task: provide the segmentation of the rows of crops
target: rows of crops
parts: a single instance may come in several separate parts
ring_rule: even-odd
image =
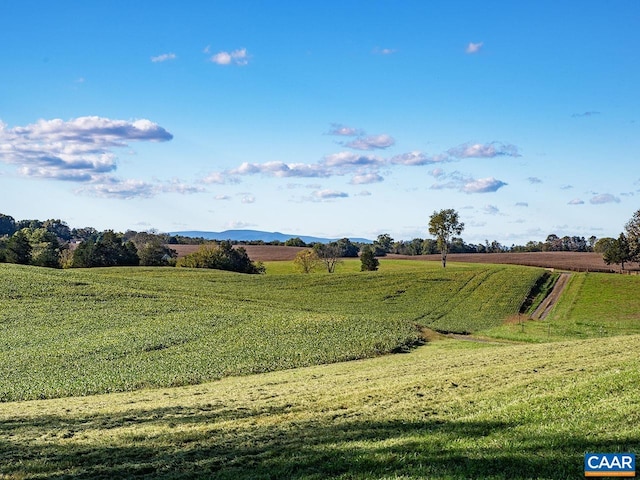
[[[94,393],[131,390],[148,386],[168,386],[197,383],[231,375],[261,372],[375,356],[414,343],[419,337],[419,326],[425,325],[444,330],[468,332],[498,324],[515,312],[542,271],[514,266],[458,266],[445,270],[423,263],[404,262],[405,267],[376,272],[303,275],[288,274],[251,276],[216,271],[130,268],[59,271],[0,264],[0,401],[82,395]]]

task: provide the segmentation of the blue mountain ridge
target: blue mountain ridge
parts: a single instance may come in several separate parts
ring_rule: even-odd
[[[284,242],[292,238],[299,238],[308,244],[313,243],[328,243],[332,241],[339,240],[338,238],[326,238],[310,236],[290,234],[285,234],[278,232],[269,232],[254,230],[227,230],[222,232],[200,231],[185,231],[169,232],[170,235],[177,235],[194,238],[203,238],[209,240],[253,241],[262,241],[266,242],[277,241]],[[372,241],[364,238],[350,238],[351,242],[372,243]]]

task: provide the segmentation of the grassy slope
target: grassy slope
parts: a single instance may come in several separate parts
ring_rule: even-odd
[[[640,335],[613,338],[534,345],[492,345],[448,340],[425,346],[408,354],[243,377],[234,377],[203,385],[90,397],[0,404],[0,477],[14,478],[126,478],[145,475],[160,478],[504,478],[582,478],[583,454],[589,451],[640,452],[640,399],[637,388],[640,378],[637,363]]]
[[[306,275],[276,274],[249,276],[217,271],[127,268],[60,271],[0,264],[0,400],[33,399],[129,390],[150,386],[171,386],[198,383],[230,375],[254,373],[376,356],[417,340],[417,323],[444,330],[472,331],[498,324],[516,311],[541,270],[510,266],[452,266],[446,270],[421,262],[387,262],[380,272],[352,273],[359,261],[345,262],[343,273]]]
[[[640,276],[628,276],[599,273],[572,273],[570,281],[557,304],[545,321],[532,321],[514,322],[485,330],[483,334],[498,338],[520,341],[529,341],[540,342],[576,339],[609,337],[619,335],[640,334]]]

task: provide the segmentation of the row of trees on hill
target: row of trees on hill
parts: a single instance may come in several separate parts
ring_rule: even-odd
[[[16,263],[58,268],[143,265],[148,266],[201,266],[253,273],[264,273],[264,267],[252,262],[243,248],[232,248],[237,242],[214,242],[153,232],[128,231],[124,233],[117,233],[111,230],[100,232],[91,227],[71,229],[66,223],[58,219],[17,221],[11,216],[0,214],[0,262]],[[618,238],[606,238],[548,235],[544,242],[530,241],[525,245],[505,247],[496,241],[480,244],[467,244],[460,236],[464,228],[455,209],[434,211],[430,218],[428,231],[434,238],[415,238],[409,241],[396,241],[388,234],[380,234],[372,244],[353,242],[346,238],[325,244],[319,243],[309,245],[297,237],[283,242],[269,242],[273,244],[310,248],[296,262],[300,271],[309,271],[320,265],[332,273],[341,258],[357,257],[364,258],[362,270],[376,270],[379,264],[371,260],[391,253],[409,255],[441,254],[444,267],[448,253],[490,253],[564,251],[587,252],[594,251],[602,254],[606,263],[624,265],[633,262],[640,262],[640,210],[636,212]],[[184,243],[204,245],[208,247],[177,263],[176,252],[169,246]]]
[[[195,266],[205,268],[215,268],[246,273],[264,273],[264,267],[254,264],[243,249],[234,249],[229,242],[215,243],[210,242],[199,252],[181,260],[180,264],[176,261],[177,253],[168,246],[171,239],[168,235],[149,232],[128,231],[123,234],[108,230],[100,232],[93,228],[72,229],[65,223],[60,220],[33,220],[15,221],[11,216],[0,214],[0,262],[12,263],[57,268],[78,268],[124,266]],[[174,238],[174,244],[183,239]]]

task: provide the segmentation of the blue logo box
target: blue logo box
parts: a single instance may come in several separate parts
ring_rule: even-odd
[[[635,477],[635,454],[629,453],[586,453],[584,460],[585,477],[600,477],[604,476],[611,477]]]

